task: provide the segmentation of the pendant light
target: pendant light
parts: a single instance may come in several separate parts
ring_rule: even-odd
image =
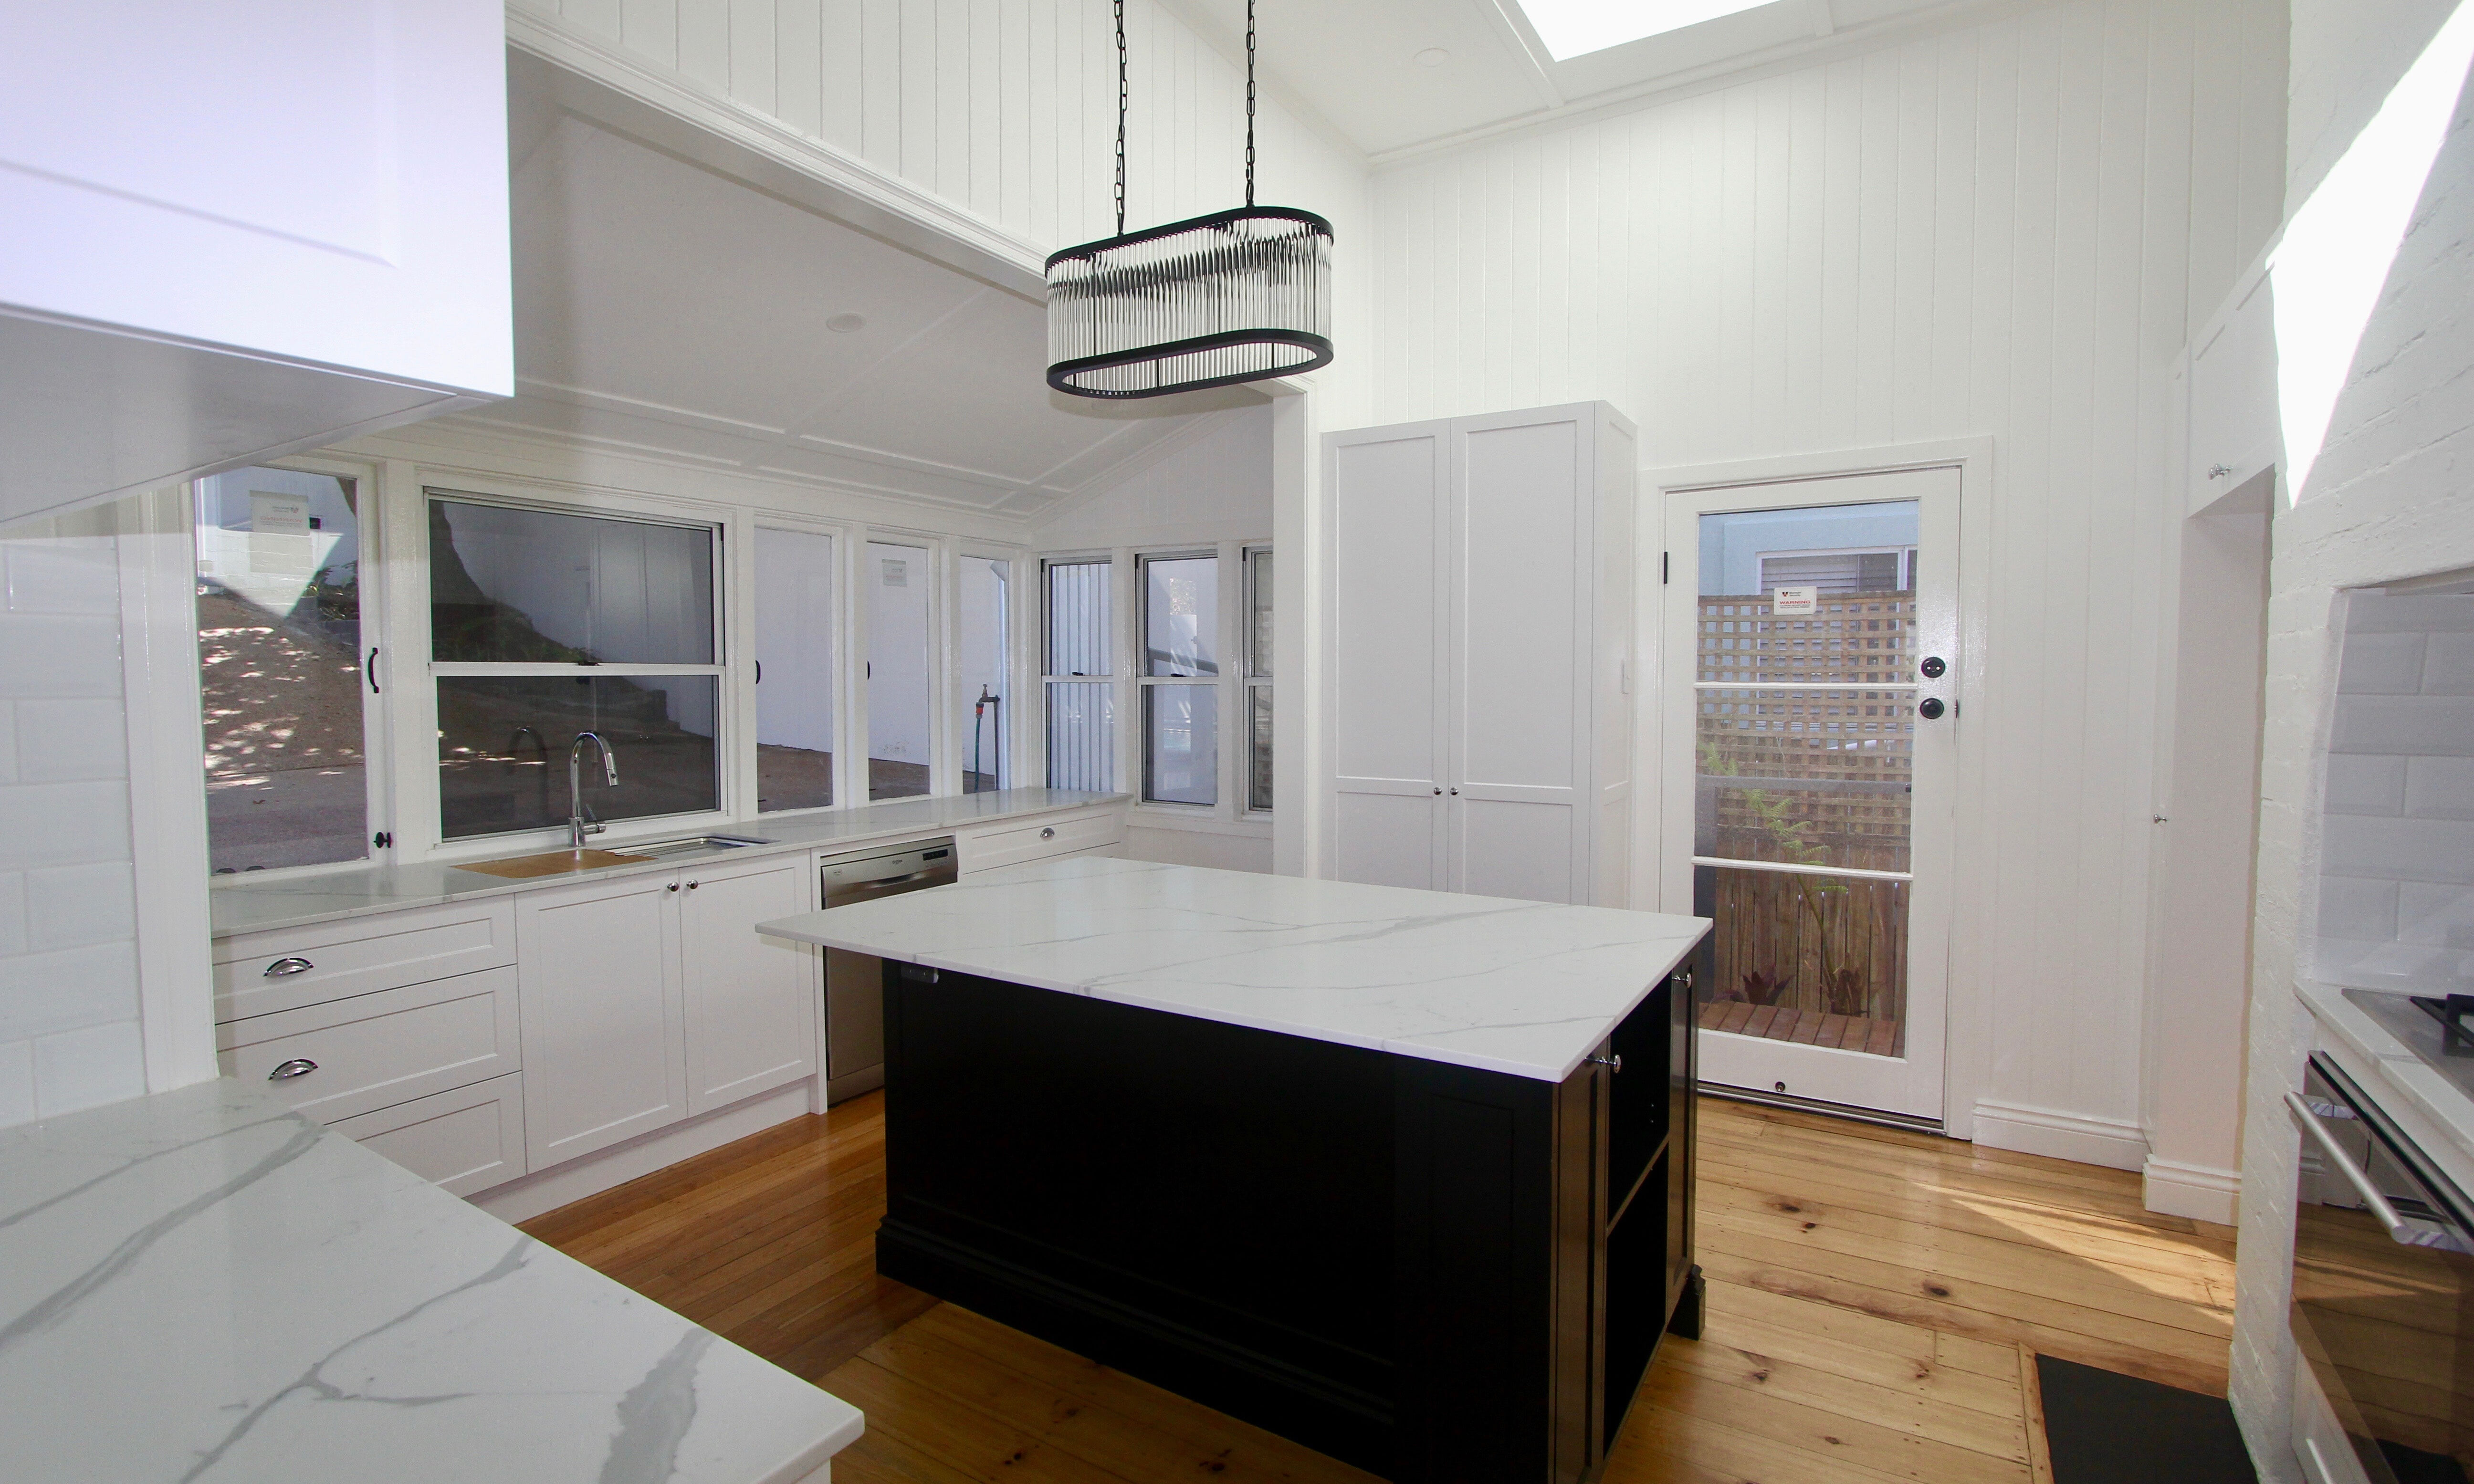
[[[1115,198],[1117,235],[1057,252],[1046,260],[1052,387],[1072,395],[1107,399],[1138,399],[1310,371],[1330,362],[1330,223],[1313,212],[1254,205],[1255,29],[1253,0],[1248,2],[1246,207],[1130,233],[1126,232],[1126,124],[1128,94],[1124,0],[1114,0],[1119,78]]]

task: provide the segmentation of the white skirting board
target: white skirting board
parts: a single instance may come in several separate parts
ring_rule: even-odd
[[[734,1105],[474,1195],[471,1203],[502,1221],[517,1224],[811,1111],[813,1079],[805,1079]]]
[[[2149,1146],[2138,1125],[1989,1100],[1978,1100],[1975,1106],[1973,1139],[1981,1145],[2131,1171],[2141,1171],[2149,1157]]]
[[[2143,1167],[2143,1203],[2147,1210],[2230,1226],[2236,1224],[2241,1178],[2238,1171],[2168,1160],[2150,1155]]]

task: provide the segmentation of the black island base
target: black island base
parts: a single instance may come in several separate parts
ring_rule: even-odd
[[[880,1273],[1403,1484],[1563,1484],[1594,1478],[1663,1332],[1698,1337],[1702,1288],[1691,1249],[1694,1058],[1688,969],[1659,985],[1582,1067],[1559,1083],[1230,1025],[955,973],[886,964],[886,1215],[876,1239]]]

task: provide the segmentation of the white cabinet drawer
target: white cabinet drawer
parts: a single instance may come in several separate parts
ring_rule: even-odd
[[[521,1073],[510,1073],[468,1086],[332,1122],[328,1126],[452,1194],[463,1196],[495,1186],[525,1173]]]
[[[957,842],[960,855],[959,871],[968,873],[1051,857],[1089,851],[1121,842],[1123,832],[1122,812],[1111,809],[1088,814],[1054,817],[1012,828],[961,837]]]
[[[292,929],[239,935],[214,944],[215,1016],[221,1022],[271,1013],[513,963],[516,956],[512,899],[496,897],[465,904],[449,904]]]
[[[503,967],[226,1024],[217,1031],[222,1071],[252,1085],[271,1084],[295,1110],[328,1123],[515,1071],[520,1067],[516,970]],[[312,1063],[311,1068],[278,1080],[271,1074],[294,1061]]]

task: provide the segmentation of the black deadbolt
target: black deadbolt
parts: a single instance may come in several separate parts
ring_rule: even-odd
[[[1927,719],[1937,719],[1945,714],[1945,705],[1939,698],[1928,697],[1920,702],[1918,708],[1919,714]]]
[[[1939,678],[1946,672],[1947,667],[1943,659],[1937,656],[1930,656],[1923,660],[1920,666],[1921,672],[1928,678]]]

